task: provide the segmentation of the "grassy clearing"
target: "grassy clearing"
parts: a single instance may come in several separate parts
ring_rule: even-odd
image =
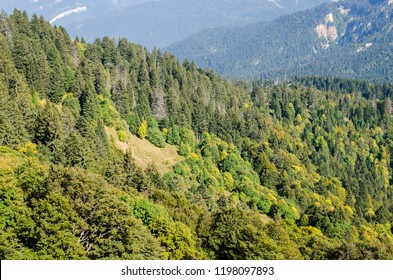
[[[154,163],[161,174],[168,172],[172,166],[179,162],[183,159],[177,152],[177,147],[172,145],[166,144],[165,148],[159,148],[155,146],[147,140],[141,139],[130,133],[127,133],[127,140],[124,142],[120,141],[116,132],[114,128],[105,127],[106,132],[109,138],[113,139],[115,143],[117,148],[125,152],[130,149],[137,163],[141,168],[145,169],[150,163]]]

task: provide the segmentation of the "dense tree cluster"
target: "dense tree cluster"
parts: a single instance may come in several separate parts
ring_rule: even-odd
[[[0,255],[2,259],[393,259],[393,188],[393,110],[392,103],[393,89],[391,85],[379,86],[359,81],[329,78],[305,77],[282,84],[255,82],[251,84],[229,82],[187,61],[181,63],[173,56],[155,49],[151,52],[124,39],[116,41],[106,37],[89,44],[80,39],[71,40],[64,29],[51,26],[42,18],[16,11],[11,15],[0,14],[0,200]],[[182,159],[166,172],[160,172],[153,163],[144,169],[140,167],[131,152],[117,149],[118,142],[128,145],[129,132],[163,149],[170,144],[176,146]],[[116,139],[109,135],[108,128],[116,131]]]

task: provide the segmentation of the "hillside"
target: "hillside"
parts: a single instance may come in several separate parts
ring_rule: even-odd
[[[124,39],[117,41],[105,37],[92,43],[72,39],[63,28],[53,27],[41,18],[16,11],[0,18],[0,167],[0,259],[148,259],[188,260],[193,259],[257,260],[266,259],[393,259],[393,176],[393,88],[391,84],[377,85],[355,80],[307,77],[280,84],[230,82],[189,62],[180,63],[173,55],[155,50],[151,52]]]
[[[201,32],[172,45],[166,48],[182,59],[194,60],[200,67],[213,69],[220,74],[238,79],[281,79],[304,75],[317,75],[355,78],[381,82],[391,82],[393,77],[392,56],[392,46],[393,6],[391,1],[339,1],[328,3],[313,9],[282,17],[270,23],[260,23],[234,28],[224,28]]]
[[[162,175],[170,171],[173,166],[177,163],[181,162],[183,158],[178,154],[178,149],[176,146],[167,144],[163,147],[158,147],[154,145],[146,139],[141,139],[134,135],[130,133],[126,133],[123,141],[120,140],[118,134],[115,129],[107,127],[106,126],[105,130],[108,137],[114,141],[116,147],[124,152],[130,151],[135,160],[136,164],[143,169],[147,169],[152,163],[156,167],[158,172]]]
[[[329,0],[279,0],[275,1],[269,0],[217,0],[213,1],[201,0],[164,0],[158,1],[150,0],[122,0],[114,1],[106,0],[94,1],[90,0],[68,1],[42,0],[38,1],[9,1],[4,7],[9,13],[15,8],[25,10],[30,14],[35,13],[44,15],[47,20],[54,24],[64,26],[72,36],[84,37],[88,41],[93,42],[96,38],[105,36],[119,38],[123,37],[151,49],[155,46],[163,47],[203,29],[216,27],[237,25],[272,20],[281,15],[287,14],[313,7]]]

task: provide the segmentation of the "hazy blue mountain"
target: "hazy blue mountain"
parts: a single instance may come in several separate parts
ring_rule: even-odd
[[[45,16],[43,17],[55,24],[62,24],[67,21],[71,22],[74,21],[85,20],[88,18],[100,16],[116,10],[117,10],[152,0],[12,0],[0,0],[0,7],[8,12],[12,12],[14,8],[27,11],[30,15],[34,13]]]
[[[42,15],[49,21],[59,21],[63,18],[67,17],[75,17],[76,14],[83,14],[84,17],[96,16],[107,12],[116,8],[112,1],[108,0],[84,0],[80,1],[74,0],[69,1],[59,0],[16,0],[12,1],[6,0],[0,0],[0,7],[11,13],[14,8],[27,11],[29,15],[35,13],[38,15]],[[59,19],[55,18],[59,16]],[[65,15],[62,17],[60,16]]]
[[[215,69],[219,73],[235,78],[279,78],[304,75],[334,75],[381,81],[392,81],[393,75],[393,11],[393,0],[379,1],[353,0],[328,3],[313,9],[282,17],[272,22],[253,24],[241,27],[215,29],[201,32],[193,35],[166,48],[183,59],[195,60],[199,66]]]
[[[208,0],[166,0],[162,1],[147,2],[119,11],[95,18],[91,18],[82,22],[67,25],[71,34],[83,34],[88,40],[92,40],[97,36],[107,35],[117,37],[126,37],[134,42],[139,43],[150,48],[154,46],[162,47],[179,40],[191,34],[207,28],[211,28],[223,26],[238,25],[272,20],[284,14],[290,13],[326,2],[328,0],[319,0],[315,1],[305,0],[228,0],[218,0],[214,1]]]
[[[97,37],[107,36],[112,37],[124,37],[150,48],[154,46],[163,47],[204,29],[226,26],[233,26],[273,20],[280,16],[313,7],[330,0],[199,0],[163,0],[159,1],[147,0],[44,0],[23,0],[11,1],[0,0],[1,7],[8,11],[12,11],[14,7],[25,10],[30,14],[35,13],[44,15],[46,19],[54,24],[65,26],[72,36],[82,36],[89,41],[93,41]]]

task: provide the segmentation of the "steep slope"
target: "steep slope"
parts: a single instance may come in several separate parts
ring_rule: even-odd
[[[105,131],[109,138],[113,140],[117,148],[121,150],[125,153],[130,150],[134,158],[139,167],[143,169],[147,169],[150,165],[154,164],[156,167],[158,172],[162,175],[170,171],[173,166],[177,163],[181,162],[184,158],[179,156],[177,147],[173,145],[165,145],[165,147],[161,148],[154,145],[146,139],[141,139],[134,135],[130,133],[126,133],[126,140],[121,141],[115,129],[109,127],[105,127]]]
[[[167,49],[183,59],[195,60],[200,66],[213,69],[222,74],[236,78],[278,78],[291,77],[295,75],[330,75],[361,78],[377,81],[392,81],[393,73],[392,61],[393,47],[392,42],[393,6],[391,1],[367,1],[340,1],[323,5],[314,9],[283,17],[271,23],[260,23],[237,28],[226,28],[201,32],[172,45]]]
[[[63,28],[53,27],[41,18],[15,11],[11,16],[0,16],[0,167],[0,259],[9,259],[350,259],[393,259],[393,105],[393,85],[382,86],[351,80],[309,77],[282,84],[264,83],[236,83],[224,80],[211,71],[205,71],[188,62],[181,64],[173,55],[155,50],[151,52],[124,39],[117,41],[105,37],[89,43],[71,39]]]

